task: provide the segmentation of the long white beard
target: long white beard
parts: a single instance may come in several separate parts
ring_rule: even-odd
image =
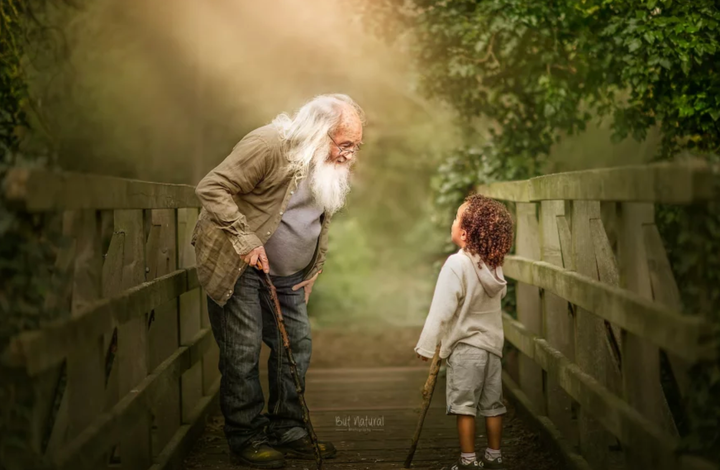
[[[350,190],[350,164],[337,165],[333,163],[317,159],[310,171],[309,180],[309,185],[316,202],[322,206],[329,215],[333,215],[344,206],[346,198]]]

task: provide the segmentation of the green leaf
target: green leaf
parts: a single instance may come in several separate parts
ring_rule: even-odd
[[[640,40],[636,38],[631,39],[628,44],[630,52],[633,52],[640,48],[642,44]]]
[[[683,60],[681,63],[681,68],[685,75],[688,76],[690,71],[690,62],[687,60]]]

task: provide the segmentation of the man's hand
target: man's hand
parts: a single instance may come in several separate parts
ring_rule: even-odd
[[[269,264],[267,256],[264,248],[265,247],[261,246],[254,249],[248,253],[243,257],[243,261],[248,264],[252,267],[256,267],[259,262],[262,267],[262,269],[265,273],[269,273]]]
[[[314,283],[319,275],[323,271],[321,270],[313,276],[313,277],[294,286],[292,288],[293,291],[296,291],[304,287],[305,297],[305,303],[307,304],[309,300],[309,297],[312,291]]]
[[[418,353],[416,353],[418,358],[420,358],[422,361],[427,362],[429,359],[427,357],[423,356]]]

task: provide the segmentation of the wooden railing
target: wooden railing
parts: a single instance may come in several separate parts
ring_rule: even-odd
[[[189,240],[197,218],[199,205],[192,186],[154,183],[91,175],[67,174],[36,170],[14,170],[5,178],[5,198],[30,213],[58,214],[61,219],[64,239],[54,270],[61,289],[46,296],[46,308],[66,308],[72,315],[14,337],[1,357],[4,367],[20,369],[35,382],[36,397],[29,445],[44,467],[56,469],[99,469],[115,463],[128,470],[181,468],[184,451],[200,430],[219,389],[218,356],[208,321],[205,297],[197,282],[194,252]]]
[[[5,180],[5,197],[31,213],[60,214],[66,242],[58,255],[55,270],[61,288],[46,298],[46,308],[67,307],[71,316],[14,337],[0,358],[4,366],[19,369],[35,381],[36,406],[32,411],[31,447],[47,469],[98,469],[114,463],[131,470],[180,468],[183,453],[200,428],[219,388],[216,346],[210,331],[204,296],[197,283],[193,248],[188,244],[200,207],[191,186],[152,183],[90,175],[64,174],[35,170],[13,170]],[[606,468],[611,448],[619,442],[630,468],[685,469],[714,468],[705,461],[677,454],[678,436],[660,379],[662,353],[667,358],[680,393],[688,393],[688,367],[697,360],[714,357],[716,345],[702,317],[680,313],[680,299],[654,218],[654,203],[691,203],[715,198],[716,175],[705,165],[692,163],[641,166],[560,174],[478,188],[484,195],[514,202],[517,222],[516,255],[507,258],[504,273],[517,280],[517,319],[504,315],[505,336],[521,353],[517,380],[537,414],[546,416],[594,468]]]
[[[706,336],[710,330],[701,316],[681,313],[679,292],[654,219],[654,203],[684,204],[717,199],[717,175],[704,163],[692,162],[633,166],[549,175],[524,181],[497,183],[477,188],[480,194],[514,203],[517,226],[515,255],[507,257],[503,272],[517,281],[517,319],[504,314],[505,338],[521,352],[517,368],[518,386],[536,414],[548,417],[572,449],[579,449],[587,468],[605,469],[618,453],[631,469],[715,468],[703,460],[678,453],[679,436],[661,380],[661,358],[666,359],[680,395],[688,393],[688,367],[696,361],[715,357],[718,339]],[[505,380],[514,384],[513,378],[505,372]]]

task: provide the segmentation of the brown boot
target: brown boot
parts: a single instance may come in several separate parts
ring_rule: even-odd
[[[266,439],[259,439],[249,443],[238,451],[231,450],[231,461],[234,463],[263,469],[270,468],[281,468],[285,466],[285,458],[282,452],[274,449],[268,445]]]
[[[275,446],[274,448],[278,451],[283,453],[287,457],[308,460],[315,460],[315,452],[313,444],[309,436],[307,435],[299,439]],[[320,451],[322,459],[330,459],[336,456],[337,450],[331,442],[325,441],[318,441]]]

